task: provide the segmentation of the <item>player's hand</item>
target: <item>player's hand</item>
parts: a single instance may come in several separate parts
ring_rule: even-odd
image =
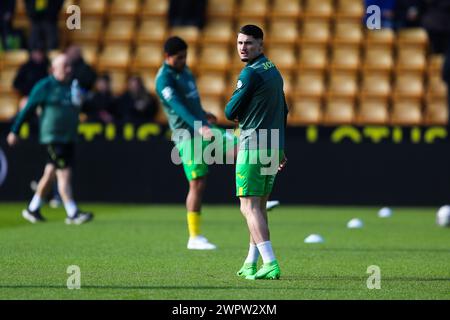
[[[210,127],[205,125],[199,129],[200,136],[201,134],[205,139],[209,140],[213,137],[213,133]]]
[[[288,160],[287,157],[284,156],[283,160],[280,163],[278,169],[279,172],[283,170],[286,165]]]
[[[18,145],[16,144],[20,141],[19,140],[18,136],[14,133],[10,132],[12,133],[9,133],[7,137],[7,141],[8,145],[12,147],[13,146]]]
[[[209,123],[214,124],[218,123],[217,122],[217,117],[213,114],[209,112],[207,112],[206,115],[206,119],[207,119]]]

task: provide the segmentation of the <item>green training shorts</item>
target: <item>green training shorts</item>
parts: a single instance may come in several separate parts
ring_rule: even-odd
[[[254,196],[268,196],[272,191],[279,165],[279,164],[284,157],[284,150],[239,150],[236,167],[236,194],[239,197]]]

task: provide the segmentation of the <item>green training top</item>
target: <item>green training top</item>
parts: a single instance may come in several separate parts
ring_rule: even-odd
[[[241,131],[240,143],[240,149],[255,149],[264,148],[264,141],[268,141],[265,145],[269,148],[276,148],[275,141],[272,142],[270,129],[278,129],[279,136],[278,149],[284,149],[285,130],[288,111],[283,89],[283,80],[281,75],[274,64],[262,54],[246,65],[240,73],[236,88],[232,96],[225,109],[225,114],[228,120],[238,120]],[[267,133],[266,138],[260,135],[260,129],[267,129]]]
[[[10,130],[17,135],[21,126],[30,114],[34,113],[38,106],[42,106],[42,112],[40,116],[40,137],[39,139],[41,144],[61,143],[72,143],[76,141],[77,137],[77,130],[79,122],[79,114],[80,108],[76,106],[72,103],[71,82],[61,82],[57,80],[51,75],[39,81],[33,88],[26,105],[18,115]]]
[[[202,107],[195,80],[193,75],[187,66],[180,73],[166,63],[164,63],[157,73],[156,80],[156,91],[161,101],[165,113],[168,119],[169,124],[172,131],[176,129],[185,129],[189,131],[191,135],[194,133],[194,121],[201,121],[201,125],[209,125],[206,117],[206,113]],[[174,137],[175,141],[184,139],[178,137]]]

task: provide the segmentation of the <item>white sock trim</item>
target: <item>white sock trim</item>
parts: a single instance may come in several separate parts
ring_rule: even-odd
[[[270,263],[276,260],[274,253],[272,248],[271,241],[267,241],[265,242],[259,243],[258,242],[257,247],[262,257],[263,261],[264,264],[269,263]]]
[[[259,251],[256,245],[251,243],[250,242],[249,248],[248,255],[245,261],[245,263],[257,263],[257,262],[259,258]]]
[[[40,209],[41,205],[42,205],[42,201],[41,197],[36,194],[35,194],[32,199],[28,207],[28,210],[32,212],[36,211],[36,210]]]
[[[76,204],[75,201],[71,200],[65,203],[64,204],[65,209],[67,214],[69,218],[73,218],[75,215],[78,209]]]

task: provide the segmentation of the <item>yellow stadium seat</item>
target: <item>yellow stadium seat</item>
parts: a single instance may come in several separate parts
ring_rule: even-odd
[[[270,47],[267,51],[267,57],[275,64],[278,69],[291,71],[297,68],[297,64],[296,57],[294,49],[294,46],[290,45],[275,45]]]
[[[199,58],[199,62],[198,69],[200,70],[221,71],[225,71],[230,67],[231,61],[229,51],[229,45],[215,45],[213,46],[204,46],[202,50]]]
[[[410,45],[415,47],[419,46],[423,48],[427,45],[428,41],[428,36],[426,30],[422,28],[403,28],[405,29],[400,29],[397,34],[397,44],[400,48],[406,46]]]
[[[397,99],[399,100],[394,100],[392,109],[391,118],[391,124],[396,125],[417,125],[422,124],[423,119],[422,118],[422,108],[420,100],[408,99]]]
[[[444,62],[444,55],[440,54],[434,54],[429,57],[428,67],[428,71],[429,75],[433,74],[437,74],[441,75],[442,73]]]
[[[294,92],[293,87],[294,77],[293,79],[293,74],[292,72],[282,71],[280,72],[283,79],[283,90],[288,101]]]
[[[370,125],[387,124],[389,120],[388,103],[386,99],[379,99],[370,98],[366,99],[362,99],[359,104],[359,107],[357,116],[357,120],[358,124],[365,125]]]
[[[130,51],[129,46],[109,45],[104,48],[99,57],[98,62],[98,68],[102,71],[107,71],[110,69],[121,69],[123,70],[129,68],[130,58]]]
[[[299,60],[299,67],[301,70],[306,69],[319,69],[321,70],[325,69],[328,63],[328,54],[327,47],[323,45],[319,44],[311,44],[309,45],[305,44],[300,46],[299,55],[300,53]]]
[[[15,50],[11,51],[7,51],[3,53],[3,66],[4,68],[9,67],[18,67],[25,63],[28,59],[29,55],[27,51],[28,50]]]
[[[127,72],[123,71],[109,71],[108,74],[109,74],[111,78],[111,82],[112,90],[115,95],[119,95],[123,93],[126,89],[127,85],[128,76]]]
[[[447,84],[444,82],[440,73],[435,73],[437,74],[430,74],[428,78],[427,92],[427,96],[444,98],[447,97],[447,90],[448,92]]]
[[[141,45],[137,47],[132,63],[132,70],[136,70],[144,68],[154,69],[159,68],[162,64],[164,59],[163,56],[163,50],[161,46],[157,44],[144,44],[146,45]]]
[[[367,30],[365,40],[366,38],[366,45],[370,47],[373,46],[377,46],[392,47],[395,41],[395,34],[393,30],[389,28],[382,28],[384,29],[374,30]]]
[[[81,43],[92,42],[99,43],[103,30],[103,25],[102,20],[97,18],[88,17],[82,20],[82,28],[78,30],[77,29],[73,30],[69,33],[72,41],[81,44]]]
[[[146,68],[144,69],[140,69],[133,73],[139,76],[140,76],[144,84],[145,88],[151,92],[151,93],[155,94],[155,82],[157,71],[159,69],[150,69]]]
[[[271,45],[280,43],[295,44],[299,36],[297,21],[295,20],[277,20],[272,21],[270,25],[270,31],[268,37],[268,41]]]
[[[447,125],[449,116],[447,101],[444,99],[441,100],[429,101],[426,102],[425,116],[425,120],[428,125]]]
[[[119,16],[135,17],[138,13],[140,9],[140,0],[112,0],[109,13],[112,17]]]
[[[343,44],[360,44],[363,38],[362,27],[360,21],[349,21],[345,20],[343,21],[339,21],[335,23],[334,43],[338,45]]]
[[[112,42],[131,42],[134,37],[135,31],[135,19],[126,19],[120,18],[122,19],[117,19],[111,20],[109,24],[107,25],[104,37],[105,44],[109,44]]]
[[[198,54],[197,52],[198,52],[197,46],[193,45],[191,45],[188,47],[187,54],[187,64],[190,69],[194,72],[198,71],[197,70]]]
[[[312,19],[310,20],[305,20],[302,27],[301,34],[301,44],[310,43],[321,43],[326,44],[330,39],[330,25],[328,21]]]
[[[323,115],[322,106],[322,100],[317,97],[305,97],[299,96],[293,101],[292,108],[290,111],[289,116],[292,120],[292,123],[299,124],[319,124],[322,120]]]
[[[207,16],[213,18],[232,18],[235,13],[236,4],[236,0],[208,0],[207,11]]]
[[[163,18],[159,18],[155,17],[155,18],[143,20],[137,31],[137,42],[138,44],[150,42],[156,42],[162,45],[162,43],[166,40],[167,36],[167,31],[166,20]]]
[[[175,27],[170,30],[170,35],[173,36],[178,36],[186,41],[189,45],[193,44],[197,44],[200,38],[200,32],[198,28],[194,26],[188,26],[184,27]]]
[[[264,17],[238,17],[236,29],[239,30],[239,28],[245,25],[250,24],[256,25],[262,29],[265,35],[266,33],[267,35],[266,20]],[[237,32],[236,30],[236,34],[237,36]]]
[[[169,0],[144,0],[144,1],[143,5],[141,9],[141,13],[144,18],[159,17],[164,17],[167,15],[169,8]]]
[[[422,50],[411,47],[407,47],[405,48],[399,48],[398,53],[396,67],[399,70],[411,70],[424,71],[426,67],[426,56]]]
[[[297,0],[275,0],[270,11],[270,14],[272,18],[272,20],[275,18],[297,18],[300,16],[301,12],[301,2]]]
[[[419,73],[401,73],[396,75],[396,78],[394,84],[394,98],[404,98],[406,97],[411,98],[422,99],[424,92],[423,76]]]
[[[2,94],[0,97],[0,120],[3,121],[8,121],[12,118],[17,114],[18,110],[19,99],[17,95],[13,94]]]
[[[334,1],[332,0],[305,0],[305,6],[304,13],[305,19],[314,18],[329,18],[333,15],[334,9]]]
[[[333,49],[331,59],[331,65],[332,69],[347,70],[357,70],[360,66],[360,52],[358,46],[344,46],[336,45]]]
[[[96,64],[97,64],[98,54],[98,48],[96,44],[91,44],[89,45],[82,45],[81,48],[83,57],[86,62],[95,68]]]
[[[17,68],[8,68],[6,69],[2,69],[0,72],[0,94],[10,93],[14,92],[13,86],[13,82],[15,78],[18,71]]]
[[[295,95],[305,97],[320,97],[324,94],[325,90],[324,74],[320,71],[302,71],[297,73],[297,79],[295,89]]]
[[[354,99],[340,98],[332,97],[334,98],[327,98],[325,106],[324,123],[329,125],[350,124],[355,120]]]
[[[218,122],[221,123],[227,123],[227,120],[225,119],[224,112],[224,102],[222,97],[206,96],[202,96],[201,99],[201,103],[204,110],[213,114],[218,118]]]
[[[213,43],[234,44],[236,40],[236,33],[233,29],[232,21],[227,19],[217,19],[212,21],[207,24],[203,31],[202,37],[203,43],[208,44]]]
[[[363,73],[362,78],[361,94],[366,97],[375,97],[386,98],[390,96],[391,90],[391,84],[390,75],[382,72],[377,72],[369,71]]]
[[[375,46],[373,47],[367,47],[364,56],[364,62],[363,67],[365,71],[383,70],[389,73],[393,67],[394,62],[393,59],[392,49],[389,47],[383,47]]]
[[[79,0],[78,6],[79,5],[83,16],[95,16],[97,17],[102,16],[106,13],[107,5],[108,4],[107,0],[94,0],[96,1],[88,0]]]
[[[261,0],[257,1],[251,0],[242,0],[240,6],[237,11],[238,15],[241,17],[259,17],[257,18],[265,17],[268,12],[269,8],[268,0]]]
[[[224,74],[220,73],[205,73],[200,75],[197,79],[197,86],[199,91],[202,98],[209,96],[219,97],[223,97],[226,89],[226,83]]]
[[[327,94],[330,98],[330,100],[334,97],[355,97],[358,91],[357,73],[352,72],[331,72],[330,76]]]
[[[351,18],[352,19],[359,20],[364,16],[365,12],[364,2],[361,0],[337,0],[337,12],[336,16],[339,20],[343,18],[347,19]]]

